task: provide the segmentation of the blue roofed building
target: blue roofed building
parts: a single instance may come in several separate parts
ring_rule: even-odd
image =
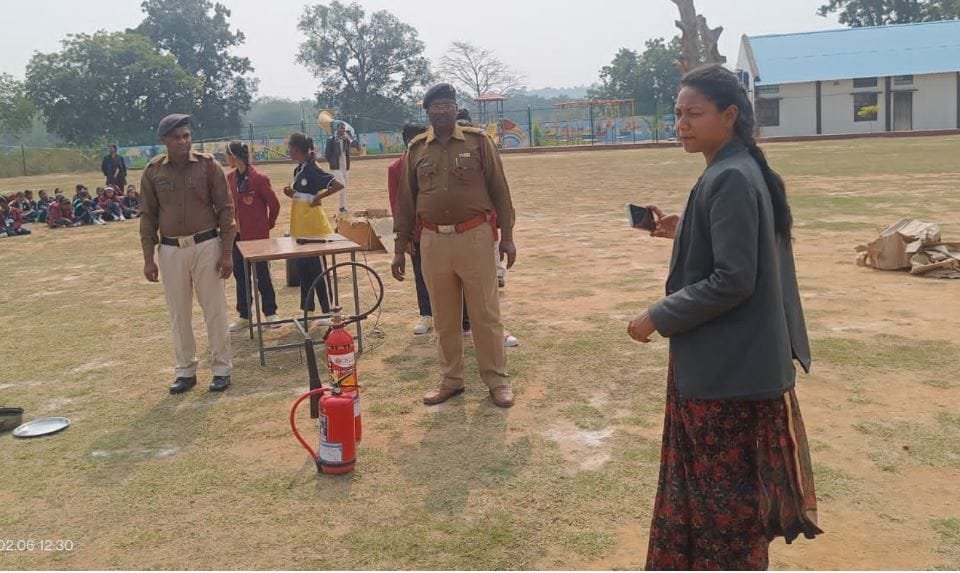
[[[736,68],[753,99],[762,136],[792,136],[903,131],[960,129],[960,21],[936,22],[764,36],[743,36]]]

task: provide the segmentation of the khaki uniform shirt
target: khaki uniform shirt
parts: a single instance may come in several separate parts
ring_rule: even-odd
[[[189,163],[181,167],[175,166],[165,154],[155,157],[144,170],[141,181],[142,201],[140,223],[141,242],[145,249],[152,248],[159,243],[159,235],[170,237],[187,236],[218,227],[224,252],[230,252],[237,232],[234,213],[235,209],[224,171],[210,154],[190,151]]]
[[[424,221],[437,225],[450,225],[464,222],[481,213],[495,211],[502,240],[512,241],[515,215],[499,152],[490,138],[480,129],[455,125],[451,139],[444,146],[436,137],[432,127],[425,133],[412,140],[404,157],[399,185],[394,229],[397,233],[396,252],[404,252],[413,234],[418,216]]]

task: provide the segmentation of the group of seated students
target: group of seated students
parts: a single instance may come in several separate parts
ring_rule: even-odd
[[[33,190],[27,190],[8,195],[0,195],[0,238],[24,235],[29,235],[30,231],[23,223],[45,223],[51,228],[74,227],[84,225],[101,225],[111,221],[123,221],[139,217],[140,213],[140,197],[134,185],[128,185],[125,191],[118,186],[110,185],[96,188],[96,197],[92,196],[84,185],[78,183],[72,199],[67,198],[60,188],[55,189],[52,197],[44,190],[38,190],[38,199],[34,201]]]

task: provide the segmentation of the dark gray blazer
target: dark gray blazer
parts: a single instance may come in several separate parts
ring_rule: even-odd
[[[683,398],[764,400],[777,398],[795,385],[794,357],[809,372],[811,358],[795,271],[792,246],[775,235],[773,206],[760,168],[742,142],[736,140],[722,150],[704,172],[690,196],[676,235],[666,291],[668,296],[650,307],[651,318],[661,336],[669,337],[678,391]]]

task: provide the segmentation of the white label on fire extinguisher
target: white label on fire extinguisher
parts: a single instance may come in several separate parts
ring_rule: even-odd
[[[358,418],[361,414],[361,410],[360,397],[361,396],[357,395],[354,400],[354,416]]]
[[[326,442],[327,441],[321,441],[319,455],[321,462],[330,463],[342,463],[343,459],[342,444]]]
[[[328,357],[331,364],[337,366],[341,368],[353,368],[355,365],[355,358],[354,353],[347,353],[349,354],[337,355],[329,355]]]

